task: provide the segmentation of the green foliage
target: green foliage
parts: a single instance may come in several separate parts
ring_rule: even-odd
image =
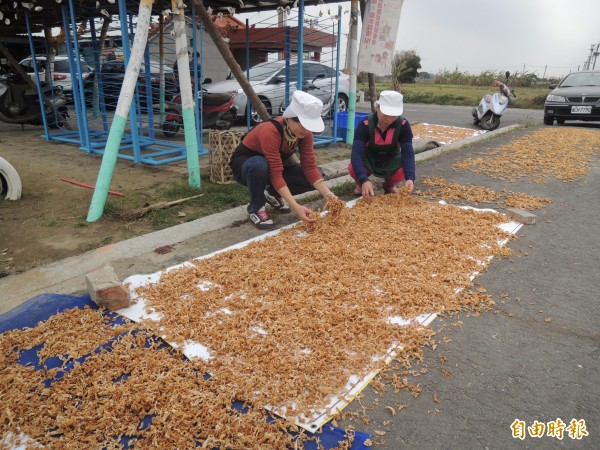
[[[495,80],[499,80],[505,82],[505,73],[500,71],[496,72],[488,70],[483,71],[479,74],[471,74],[468,72],[462,72],[457,69],[453,71],[444,71],[439,73],[434,76],[434,83],[444,85],[477,86],[491,86]],[[543,84],[555,84],[560,80],[557,78],[550,78],[546,80],[540,78],[534,73],[525,71],[521,72],[517,72],[510,74],[509,83],[509,87],[534,87]]]
[[[179,212],[186,210],[185,221],[189,221],[241,205],[248,202],[247,188],[237,183],[223,184],[211,183],[208,176],[203,175],[201,181],[201,189],[195,188],[183,182],[174,183],[157,189],[157,194],[166,201],[171,201],[191,197],[201,194],[203,195],[166,209],[156,209],[149,212],[148,216],[154,229],[160,229],[175,225],[182,221],[182,217],[178,216]]]
[[[437,94],[430,92],[416,92],[407,89],[403,91],[404,101],[408,103],[423,103],[428,104],[451,105],[463,104],[466,99],[464,96],[449,94]]]
[[[440,84],[439,81],[418,79],[415,83],[398,85],[394,86],[388,81],[378,78],[376,85],[376,92],[388,89],[396,89],[403,93],[405,103],[417,103],[464,106],[476,106],[484,94],[493,93],[496,89],[490,83],[480,86],[465,84]],[[511,98],[511,108],[542,109],[544,101],[549,92],[550,80],[546,81],[539,81],[530,87],[516,87],[510,83],[512,90],[517,94],[517,98]],[[357,89],[362,90],[368,95],[368,84],[357,83]],[[496,79],[491,71],[488,79]]]
[[[409,50],[394,54],[392,62],[392,79],[394,83],[414,83],[419,71],[417,70],[421,68],[421,59],[414,50]]]
[[[120,212],[121,210],[121,206],[116,203],[120,200],[107,200],[105,204],[104,210],[104,214],[107,216],[114,216]]]
[[[113,237],[111,236],[107,236],[102,239],[98,241],[84,246],[83,249],[84,252],[90,251],[95,249],[109,244],[113,242]]]
[[[59,226],[61,222],[61,218],[54,216],[52,216],[48,218],[47,222],[47,226],[50,227],[55,227]]]

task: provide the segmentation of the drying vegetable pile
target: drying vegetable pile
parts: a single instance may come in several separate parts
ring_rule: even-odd
[[[425,123],[418,123],[410,126],[413,132],[414,138],[423,138],[430,139],[441,144],[445,144],[475,136],[482,132],[466,128],[450,126],[429,124]]]
[[[436,189],[420,190],[416,193],[422,197],[433,199],[440,199],[449,202],[469,202],[474,204],[487,203],[497,203],[501,205],[526,209],[539,209],[543,208],[553,201],[551,198],[538,197],[523,193],[513,192],[509,192],[505,190],[498,192],[488,187],[472,185],[468,184],[464,185],[447,181],[443,178],[439,177],[424,177],[422,184],[424,186]]]
[[[496,225],[507,219],[503,216],[463,210],[398,195],[375,198],[325,218],[312,232],[300,234],[297,226],[264,241],[254,242],[245,247],[195,261],[195,267],[185,267],[163,274],[159,283],[138,289],[138,294],[146,300],[148,309],[161,316],[160,321],[146,321],[147,326],[165,335],[166,340],[182,346],[194,340],[207,347],[209,358],[193,360],[200,369],[212,374],[219,382],[237,386],[254,404],[280,406],[295,414],[327,404],[333,394],[341,391],[351,376],[361,377],[384,364],[383,357],[390,347],[422,340],[425,334],[416,327],[402,327],[390,321],[390,317],[413,318],[419,314],[462,309],[464,299],[455,292],[472,284],[469,275],[482,268],[477,261],[486,261],[490,255],[507,251],[497,243],[506,236]]]
[[[288,417],[323,407],[353,379],[385,366],[384,356],[397,345],[398,359],[422,358],[422,346],[432,342],[432,330],[415,324],[399,326],[398,319],[410,319],[420,314],[486,307],[493,303],[488,296],[471,288],[470,274],[483,270],[488,257],[510,253],[499,242],[511,236],[496,225],[507,221],[504,215],[468,210],[400,195],[390,195],[359,202],[352,208],[334,208],[335,213],[320,218],[316,227],[297,226],[270,237],[163,273],[159,282],[138,288],[136,293],[146,301],[146,308],[160,315],[160,320],[145,320],[141,331],[103,326],[99,312],[71,310],[53,317],[51,325],[1,334],[0,432],[4,435],[18,427],[27,435],[52,449],[79,443],[79,448],[119,448],[118,437],[135,436],[132,445],[138,448],[191,448],[199,441],[209,448],[301,448],[303,442],[293,440],[294,425],[289,421],[266,422],[265,405],[286,408]],[[44,381],[62,372],[62,363],[56,369],[38,370],[16,364],[20,350],[43,343],[40,355],[61,354],[65,363],[83,354],[88,355],[45,388]],[[164,348],[151,336],[160,336],[180,347],[194,341],[207,347],[208,358],[185,359],[176,349]],[[92,349],[119,333],[110,351]],[[248,408],[242,414],[231,406],[238,399]],[[142,425],[143,417],[152,414],[152,426]]]
[[[452,165],[457,169],[465,169],[477,173],[483,173],[498,179],[510,181],[526,178],[538,183],[544,183],[547,179],[552,178],[567,182],[578,180],[587,174],[592,156],[600,154],[600,132],[593,130],[586,130],[578,128],[564,128],[544,128],[512,141],[506,145],[494,150],[485,151],[485,157],[471,157]]]

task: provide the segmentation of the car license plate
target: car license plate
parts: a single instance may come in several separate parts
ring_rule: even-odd
[[[590,106],[572,106],[571,111],[571,113],[576,114],[591,114],[591,111],[592,107]]]

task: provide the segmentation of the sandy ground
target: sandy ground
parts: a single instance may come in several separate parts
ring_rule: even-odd
[[[115,242],[149,231],[148,224],[141,220],[133,226],[116,220],[104,218],[95,223],[86,223],[86,218],[93,190],[60,180],[64,178],[91,185],[95,184],[102,157],[87,154],[71,144],[48,142],[40,137],[41,127],[28,126],[22,131],[20,126],[4,127],[0,135],[0,154],[13,165],[18,172],[23,186],[22,198],[17,201],[0,200],[0,276],[20,272],[37,265],[64,258],[97,246],[99,242],[110,240]],[[135,166],[130,162],[119,160],[115,169],[111,190],[119,191],[126,195],[136,191],[144,191],[159,182],[168,182],[184,175],[142,166]]]
[[[60,180],[64,178],[90,185],[95,185],[102,159],[100,155],[91,155],[79,149],[76,145],[46,140],[40,137],[43,127],[0,124],[0,155],[16,169],[21,179],[23,190],[21,199],[17,201],[0,200],[0,277],[22,272],[33,267],[82,253],[105,244],[117,242],[153,231],[150,221],[145,217],[133,222],[105,216],[93,224],[86,221],[93,190]],[[118,158],[110,189],[122,193],[125,197],[142,196],[151,204],[161,200],[156,193],[157,188],[176,181],[187,183],[187,170],[185,161],[159,166],[137,165],[132,162]],[[319,164],[349,156],[348,148],[321,147],[317,151]],[[200,161],[201,173],[208,173],[208,156],[201,156]],[[109,201],[116,197],[109,195]]]

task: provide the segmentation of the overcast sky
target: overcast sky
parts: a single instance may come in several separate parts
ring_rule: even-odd
[[[600,43],[600,0],[504,0],[500,1],[482,0],[404,0],[396,43],[396,51],[415,50],[421,58],[422,70],[434,73],[446,69],[452,71],[458,66],[458,70],[476,74],[486,70],[503,71],[535,72],[540,76],[559,76],[582,67],[590,53],[591,45]],[[324,18],[337,12],[336,3],[305,8],[308,14],[317,15],[320,11]],[[250,14],[250,21],[261,21],[273,13]],[[349,14],[343,14],[342,33],[348,33]],[[345,11],[350,9],[350,1],[340,3]],[[344,67],[345,48],[343,44],[341,66]],[[595,67],[600,70],[600,56]]]
[[[422,70],[433,72],[444,69],[451,70],[458,66],[459,70],[477,74],[486,69],[537,72],[541,77],[546,67],[546,74],[555,76],[567,73],[583,65],[590,53],[591,44],[597,45],[600,41],[600,0],[506,0],[494,2],[487,0],[404,0],[396,46],[396,50],[415,50],[421,58]],[[600,70],[600,56],[595,67]]]

